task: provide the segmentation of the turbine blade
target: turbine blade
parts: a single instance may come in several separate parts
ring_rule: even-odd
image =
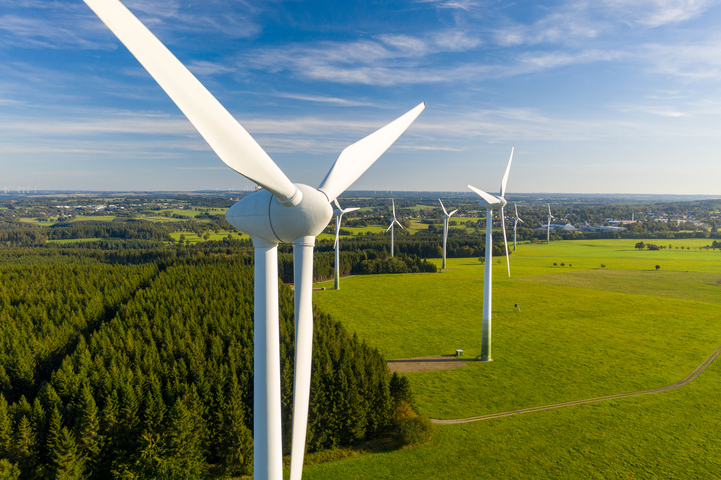
[[[469,188],[480,196],[481,196],[484,201],[489,205],[494,205],[500,203],[500,201],[495,197],[477,188],[467,184],[468,188]]]
[[[515,216],[518,217],[517,204],[514,203],[515,212]]]
[[[339,240],[339,233],[342,220],[342,217],[343,213],[341,210],[340,213],[337,217],[336,223],[335,236],[334,247],[333,245],[334,250],[337,249]]]
[[[295,352],[295,367],[293,389],[293,407],[291,457],[291,479],[301,480],[305,449],[311,382],[313,331],[312,292],[313,284],[313,247],[316,237],[301,237],[294,242],[294,284],[296,333]]]
[[[440,198],[439,201],[441,205],[443,211],[445,215],[449,215],[448,214]]]
[[[394,199],[392,199],[392,211],[394,220],[396,218],[396,214],[394,204]]]
[[[459,210],[457,209],[454,210],[448,214],[448,217],[452,216],[454,214]]]
[[[549,217],[550,216],[552,216],[550,208],[550,204],[548,204]]]
[[[400,227],[402,228],[400,229],[404,229],[404,228],[397,219],[394,219],[394,222]]]
[[[505,222],[504,212],[504,208],[502,207],[500,211],[500,213],[504,242],[505,249],[507,261],[508,275],[510,278],[510,263],[508,247],[507,240]]]
[[[394,221],[393,220],[385,232],[387,233],[393,226],[394,225]]]
[[[525,223],[520,217],[517,218],[518,220],[519,221],[522,223]]]
[[[513,146],[512,148],[508,164],[503,177],[502,181],[500,194],[501,198],[505,198],[506,187],[510,170],[512,160],[515,146],[514,148]]]
[[[237,172],[266,189],[284,203],[297,197],[298,190],[254,139],[172,53],[118,0],[83,0],[128,49],[181,110],[224,163]],[[302,198],[298,196],[295,204]]]
[[[344,214],[349,212],[356,211],[360,209],[360,207],[351,207],[342,211]]]
[[[337,198],[333,200],[333,204],[334,202],[337,208],[337,210],[343,211],[339,204],[337,200]]]
[[[407,113],[368,136],[344,149],[322,182],[318,189],[326,195],[331,201],[347,189],[382,155],[413,122],[425,107],[425,103],[421,103]]]

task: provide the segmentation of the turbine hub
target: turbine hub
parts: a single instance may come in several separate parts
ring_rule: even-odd
[[[333,210],[325,195],[314,188],[301,184],[296,184],[302,195],[302,199],[297,205],[289,206],[280,203],[278,199],[266,190],[260,190],[243,198],[231,207],[226,213],[226,219],[231,225],[255,238],[260,238],[273,243],[292,243],[295,239],[307,236],[316,236],[322,232],[332,218]]]

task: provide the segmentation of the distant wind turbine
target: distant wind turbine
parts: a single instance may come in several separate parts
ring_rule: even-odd
[[[392,198],[392,206],[393,218],[390,224],[390,225],[386,231],[386,234],[390,229],[391,233],[391,247],[390,249],[392,258],[394,255],[394,225],[398,224],[397,225],[404,229],[404,228],[397,219],[396,216],[394,204],[394,200]]]
[[[443,248],[442,265],[442,269],[446,269],[446,256],[447,240],[449,225],[449,220],[452,215],[458,211],[458,209],[452,211],[452,212],[448,213],[445,208],[440,198],[439,201],[444,212],[443,217],[444,226],[443,239]]]
[[[486,225],[486,240],[485,265],[483,307],[482,337],[480,361],[492,361],[491,354],[491,331],[492,277],[492,213],[494,209],[500,209],[500,215],[506,253],[509,278],[510,276],[510,263],[506,236],[504,212],[504,208],[507,203],[505,199],[506,187],[514,151],[513,146],[507,167],[501,183],[500,196],[496,197],[470,185],[467,186],[482,198],[481,205],[485,205],[487,210]]]
[[[334,202],[337,208],[333,212],[336,217],[335,242],[334,241],[335,259],[335,267],[334,278],[335,276],[334,288],[339,291],[339,274],[340,270],[339,249],[339,237],[341,222],[343,214],[354,211],[359,210],[359,207],[355,207],[344,209],[342,209],[336,199]]]
[[[550,204],[548,204],[548,215],[547,234],[547,244],[550,244],[550,232],[551,220],[556,218],[552,216],[550,208]]]
[[[255,140],[171,52],[118,0],[83,0],[138,60],[175,103],[225,164],[262,188],[234,204],[225,214],[230,224],[251,236],[255,248],[254,313],[254,404],[253,408],[254,476],[255,480],[283,480],[283,469],[278,284],[278,243],[293,243],[294,267],[296,339],[291,462],[291,480],[301,479],[306,437],[310,387],[313,331],[312,290],[313,249],[316,237],[331,220],[333,210],[330,203],[355,182],[398,138],[425,108],[424,102],[384,127],[344,149],[317,189],[306,185],[292,183]]]
[[[518,205],[514,204],[515,212],[515,217],[513,217],[514,221],[514,225],[513,229],[514,235],[514,242],[513,251],[516,251],[516,234],[517,226],[518,222],[525,223],[518,215],[517,206]]]

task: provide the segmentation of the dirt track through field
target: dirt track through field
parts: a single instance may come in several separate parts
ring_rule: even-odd
[[[674,384],[654,389],[611,395],[542,406],[527,408],[504,412],[484,415],[459,419],[451,419],[447,420],[433,419],[431,421],[437,424],[452,424],[467,423],[505,417],[522,414],[592,403],[629,397],[663,392],[671,390],[687,385],[698,377],[716,358],[721,352],[721,346],[719,346],[695,369],[684,379]]]

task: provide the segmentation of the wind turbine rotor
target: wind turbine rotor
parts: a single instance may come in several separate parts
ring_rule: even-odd
[[[424,102],[381,129],[350,146],[342,152],[318,189],[300,184],[293,184],[252,137],[187,69],[119,0],[83,0],[138,60],[182,111],[225,164],[263,188],[237,202],[226,213],[227,222],[252,236],[255,249],[254,349],[254,478],[282,480],[282,460],[278,304],[277,245],[281,243],[294,243],[296,339],[293,430],[291,461],[291,479],[299,480],[301,476],[306,437],[310,382],[312,343],[312,274],[315,237],[325,228],[333,214],[331,202],[361,176],[410,125],[425,107]]]

